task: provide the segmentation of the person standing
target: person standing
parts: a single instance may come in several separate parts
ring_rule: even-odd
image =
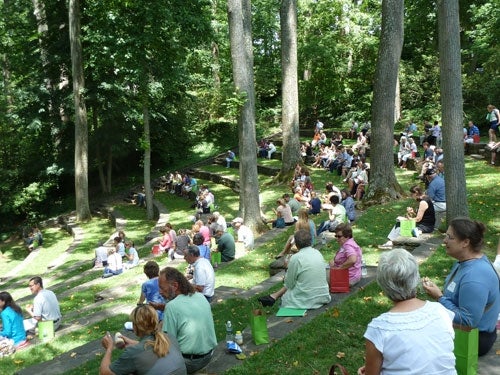
[[[193,275],[187,275],[189,280],[191,276],[191,280],[196,290],[204,295],[208,302],[211,302],[214,294],[215,284],[215,273],[210,261],[200,255],[200,251],[197,245],[189,245],[185,252],[185,259],[187,263],[193,266]]]
[[[30,319],[24,319],[24,325],[25,331],[33,331],[40,321],[53,321],[54,325],[54,330],[58,329],[61,323],[62,317],[58,300],[55,294],[51,291],[43,288],[43,282],[41,277],[35,276],[30,279],[28,286],[32,294],[35,295],[33,305],[28,305],[27,310],[31,317]]]
[[[451,221],[445,235],[444,242],[447,254],[457,260],[451,269],[445,281],[443,290],[427,278],[423,278],[423,287],[427,294],[455,314],[452,322],[456,325],[471,328],[478,328],[479,334],[478,355],[482,356],[489,352],[497,338],[496,326],[500,309],[500,280],[488,258],[482,251],[486,227],[483,223],[459,216]]]
[[[226,157],[226,167],[229,168],[230,168],[231,162],[234,161],[235,157],[235,153],[233,151],[229,150],[228,151]]]
[[[214,348],[217,346],[217,341],[212,313],[210,305],[206,298],[200,293],[196,292],[195,288],[180,271],[171,267],[166,267],[160,271],[159,282],[160,292],[164,298],[168,300],[168,307],[164,310],[163,331],[177,340],[185,362],[188,374],[192,374],[208,365],[212,357]]]
[[[489,142],[494,144],[497,140],[496,133],[497,132],[500,125],[500,111],[494,106],[490,104],[487,107],[488,113],[486,117],[489,123],[490,128],[489,129]]]

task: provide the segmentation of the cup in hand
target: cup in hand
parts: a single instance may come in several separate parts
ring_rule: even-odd
[[[120,332],[116,332],[114,339],[115,347],[119,349],[123,349],[125,346],[125,342],[121,333]]]

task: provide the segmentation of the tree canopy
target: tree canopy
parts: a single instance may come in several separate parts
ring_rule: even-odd
[[[234,91],[227,17],[227,2],[218,0],[182,0],[81,1],[81,31],[85,88],[84,94],[88,115],[89,139],[89,189],[106,192],[112,188],[112,175],[121,176],[141,170],[145,148],[151,148],[151,168],[155,171],[165,170],[174,162],[189,155],[193,146],[209,138],[215,139],[222,134],[231,134],[225,141],[238,145],[235,127],[241,97]],[[2,69],[0,104],[0,209],[4,226],[14,218],[35,220],[49,214],[51,209],[62,204],[62,197],[74,195],[74,110],[67,1],[58,0],[38,0],[31,2],[4,0],[0,5],[0,53]],[[362,122],[370,119],[376,61],[381,32],[381,0],[297,0],[297,51],[300,125],[309,127],[318,116],[330,127],[346,127],[353,119]],[[405,37],[399,70],[401,121],[417,121],[440,119],[441,107],[439,76],[438,32],[436,3],[420,0],[405,3],[404,18]],[[463,108],[464,116],[486,129],[485,106],[490,103],[499,106],[500,88],[499,59],[500,10],[492,0],[459,1]],[[281,122],[281,66],[280,1],[254,0],[252,4],[252,38],[254,67],[256,135]],[[150,140],[144,140],[144,109],[147,102],[150,124]]]

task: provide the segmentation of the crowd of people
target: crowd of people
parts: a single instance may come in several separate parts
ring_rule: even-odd
[[[425,184],[412,186],[409,191],[417,203],[417,207],[407,207],[405,215],[398,218],[382,248],[390,251],[381,254],[377,270],[377,283],[392,303],[392,309],[371,320],[365,332],[366,346],[365,364],[358,370],[358,374],[383,373],[432,373],[455,374],[455,359],[453,353],[454,327],[477,327],[479,331],[479,355],[485,355],[496,341],[496,325],[500,310],[500,281],[493,266],[482,251],[485,225],[464,217],[450,221],[444,241],[447,254],[457,260],[441,288],[428,278],[420,278],[417,260],[404,249],[393,249],[395,240],[400,234],[401,220],[415,220],[414,236],[433,232],[436,224],[436,213],[445,211],[446,207],[441,130],[437,121],[427,132],[423,145],[423,154],[419,160],[420,177]],[[228,224],[220,212],[213,212],[214,197],[205,185],[198,189],[196,180],[189,177],[177,179],[174,174],[166,180],[169,191],[184,196],[196,187],[198,215],[191,228],[181,228],[176,231],[170,222],[160,229],[161,236],[157,238],[158,247],[170,260],[184,259],[188,265],[184,274],[172,266],[161,269],[157,261],[151,260],[144,264],[143,270],[147,280],[142,283],[137,305],[130,314],[130,328],[139,340],[122,335],[123,349],[119,357],[112,359],[116,341],[108,331],[102,339],[104,351],[99,374],[192,374],[205,367],[210,361],[217,343],[211,305],[215,290],[215,272],[212,257],[218,252],[222,263],[235,260],[237,242],[247,251],[254,249],[254,234],[241,217],[236,217]],[[352,223],[356,220],[354,200],[361,199],[368,180],[369,166],[366,162],[367,132],[357,133],[358,125],[354,122],[349,135],[357,141],[353,148],[345,148],[338,134],[326,142],[323,122],[316,120],[314,141],[304,144],[304,151],[317,149],[313,166],[338,171],[347,187],[341,189],[331,182],[327,183],[322,194],[316,191],[308,169],[298,164],[290,185],[291,193],[285,193],[276,200],[275,217],[267,221],[274,227],[294,226],[294,231],[277,257],[287,257],[283,288],[258,299],[263,306],[271,306],[279,302],[283,308],[316,309],[332,301],[324,269],[347,269],[351,287],[361,281],[362,250],[353,237]],[[29,346],[28,335],[33,335],[40,321],[52,321],[55,331],[61,326],[62,316],[57,297],[53,292],[44,288],[42,278],[36,275],[27,283],[35,299],[26,309],[31,318],[23,320],[23,311],[8,292],[0,292],[2,329],[0,336],[11,340],[17,349]],[[121,230],[110,247],[99,244],[95,251],[94,267],[104,267],[103,278],[118,275],[141,263],[133,242]],[[416,125],[411,120],[398,143],[398,164],[404,168],[408,158],[419,158],[414,136],[418,133]],[[338,249],[328,263],[316,248],[317,237],[326,231],[334,233]],[[272,142],[259,145],[259,156],[269,159],[276,150]],[[327,211],[329,217],[316,228],[311,216]],[[435,302],[421,300],[416,296],[419,284]],[[498,126],[500,116],[492,108],[488,118]],[[44,239],[35,233],[31,236],[41,245]],[[500,267],[500,244],[495,265]],[[476,132],[469,123],[473,138]]]

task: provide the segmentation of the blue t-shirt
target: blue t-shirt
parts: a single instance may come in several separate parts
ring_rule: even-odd
[[[16,312],[8,305],[0,314],[3,326],[2,331],[0,331],[0,336],[6,337],[13,340],[15,346],[26,339],[26,334],[23,323],[23,319],[22,315]]]
[[[207,245],[203,244],[201,245],[197,245],[199,249],[200,255],[202,257],[210,261],[211,259],[211,254],[210,249]]]
[[[443,178],[438,175],[436,175],[430,183],[427,190],[427,195],[435,202],[444,202],[446,201],[445,190],[445,182]]]
[[[144,282],[141,287],[141,291],[145,296],[147,302],[165,303],[164,298],[160,295],[159,288],[158,277],[151,279]],[[157,310],[159,321],[163,320],[163,311]]]
[[[319,214],[321,211],[321,201],[318,197],[311,199],[310,204],[311,208],[309,212],[311,214]]]

